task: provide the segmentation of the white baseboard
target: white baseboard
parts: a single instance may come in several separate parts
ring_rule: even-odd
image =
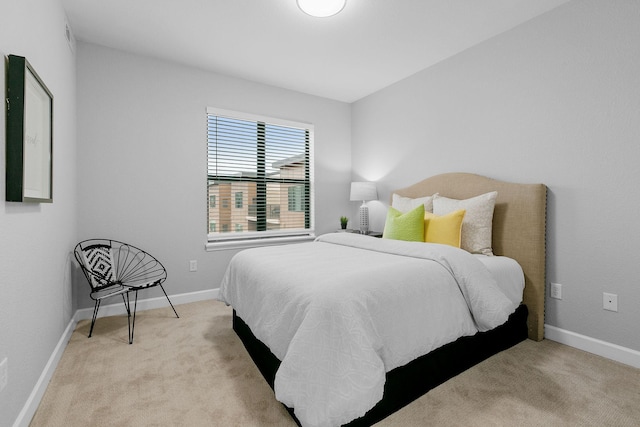
[[[170,295],[169,297],[173,305],[176,305],[212,299],[216,299],[219,289],[208,290],[182,294]],[[167,307],[168,305],[167,299],[163,296],[147,299],[139,300],[137,304],[137,310],[141,311],[158,308]],[[113,304],[100,306],[99,317],[103,317],[127,314],[121,298],[120,301]],[[77,320],[91,319],[93,314],[93,308],[87,308],[76,311],[76,316]]]
[[[35,386],[13,425],[15,427],[28,427],[37,409],[49,383],[75,328],[77,321],[74,314],[67,326],[47,363]]]
[[[74,313],[46,365],[27,401],[14,423],[12,427],[28,427],[40,403],[48,385],[76,326],[79,320],[91,319],[93,314],[93,308],[78,310]],[[214,289],[182,294],[170,295],[171,302],[176,305],[212,299],[217,297],[219,290]],[[138,301],[137,311],[141,311],[168,306],[167,299],[163,296]],[[121,301],[119,304],[113,304],[100,307],[99,317],[127,314]]]
[[[579,334],[549,325],[545,324],[545,338],[594,354],[628,365],[638,368],[640,368],[640,352],[635,350]]]

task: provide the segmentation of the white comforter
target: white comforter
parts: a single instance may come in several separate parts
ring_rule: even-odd
[[[344,424],[363,415],[382,398],[385,373],[460,337],[491,329],[505,322],[518,305],[504,296],[483,264],[466,252],[449,246],[382,239],[347,233],[335,233],[322,236],[312,243],[250,249],[240,252],[231,261],[220,288],[219,299],[232,306],[253,332],[282,362],[276,375],[274,388],[277,399],[293,409],[303,426],[332,426]]]

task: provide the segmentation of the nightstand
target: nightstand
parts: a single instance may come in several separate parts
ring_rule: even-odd
[[[378,231],[370,231],[365,235],[373,237],[380,238],[382,237],[383,233]],[[361,234],[359,230],[351,229],[340,229],[342,230],[337,230],[337,232],[346,232],[350,233]]]

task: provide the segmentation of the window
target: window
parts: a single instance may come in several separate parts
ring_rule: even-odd
[[[313,166],[312,155],[313,125],[216,109],[207,107],[208,153],[208,195],[209,199],[208,222],[218,224],[217,231],[209,231],[208,240],[215,246],[207,245],[211,250],[222,244],[244,242],[243,246],[271,243],[291,240],[313,238]]]
[[[304,211],[305,206],[304,193],[304,186],[298,185],[293,186],[288,186],[288,210],[292,212],[300,212]]]

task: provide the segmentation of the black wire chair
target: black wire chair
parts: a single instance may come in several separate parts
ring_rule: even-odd
[[[129,344],[133,343],[138,291],[159,285],[178,319],[179,317],[162,284],[167,279],[167,272],[163,265],[151,255],[133,245],[109,239],[90,239],[78,243],[74,250],[74,255],[84,274],[91,288],[91,297],[95,302],[91,326],[88,337],[91,337],[102,299],[121,295],[128,315]],[[132,318],[129,294],[135,293]]]

